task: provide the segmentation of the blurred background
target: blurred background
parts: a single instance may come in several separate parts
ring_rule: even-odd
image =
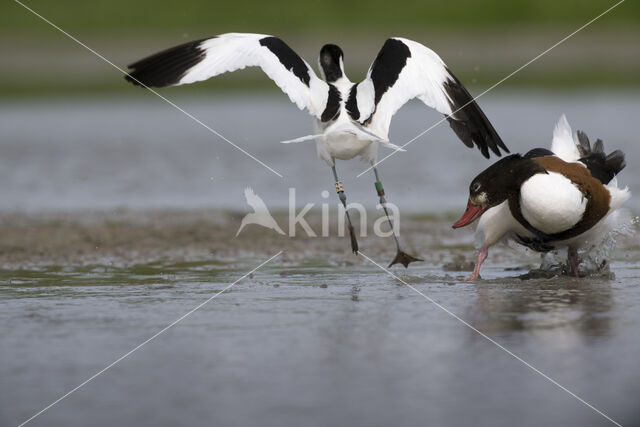
[[[301,4],[293,0],[263,3],[246,0],[215,2],[203,0],[186,0],[178,3],[149,1],[99,0],[90,2],[31,0],[23,3],[122,67],[145,54],[185,41],[202,38],[226,32],[252,32],[279,35],[313,65],[321,44],[332,42],[343,46],[352,80],[362,77],[386,37],[398,35],[418,40],[436,50],[467,84],[481,88],[489,86],[610,7],[616,2],[589,0],[539,0],[521,1],[493,0],[478,2],[467,0],[440,2],[374,0],[365,2],[326,1]],[[14,2],[10,1],[0,5],[0,55],[3,64],[0,73],[0,95],[11,96],[78,93],[82,94],[130,91],[108,66]],[[505,83],[504,87],[551,88],[638,87],[640,67],[640,3],[627,1],[572,39]],[[243,73],[232,77],[178,90],[199,92],[209,90],[273,88],[268,80],[257,74]]]
[[[0,4],[0,210],[136,207],[244,207],[242,188],[252,185],[272,205],[286,206],[288,186],[296,186],[306,197],[304,201],[319,201],[322,190],[331,190],[330,170],[315,158],[315,149],[309,144],[282,146],[277,142],[310,133],[310,116],[297,110],[262,72],[255,69],[227,74],[203,83],[159,90],[164,95],[271,166],[286,178],[280,179],[150,93],[127,84],[118,71],[13,1]],[[616,3],[599,1],[473,1],[423,2],[384,1],[350,2],[336,1],[301,3],[294,0],[264,3],[242,0],[227,3],[198,0],[175,2],[100,0],[90,2],[30,0],[23,3],[121,67],[169,46],[226,32],[254,32],[278,35],[313,66],[323,43],[337,43],[344,49],[348,77],[359,82],[387,36],[399,35],[416,40],[434,49],[476,96]],[[554,123],[565,112],[573,126],[605,141],[607,149],[624,148],[633,159],[636,133],[628,128],[640,113],[637,97],[640,81],[640,3],[626,1],[483,96],[479,103],[513,152],[548,146]],[[466,150],[444,123],[411,145],[412,155],[395,155],[380,168],[391,200],[414,210],[461,209],[469,179],[490,164],[474,150]],[[400,111],[391,125],[391,139],[401,145],[442,118],[414,101]],[[344,182],[359,201],[375,203],[370,177],[354,178],[364,167],[356,161],[338,164]],[[451,174],[443,161],[455,157],[460,173]],[[623,176],[634,177],[629,169]]]

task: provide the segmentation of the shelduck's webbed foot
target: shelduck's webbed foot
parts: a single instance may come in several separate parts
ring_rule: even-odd
[[[482,279],[480,275],[474,272],[471,275],[464,279],[465,282],[468,282],[473,281],[478,279]]]

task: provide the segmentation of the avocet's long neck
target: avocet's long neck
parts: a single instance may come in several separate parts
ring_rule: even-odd
[[[344,73],[343,76],[330,84],[334,85],[341,93],[346,93],[348,97],[348,95],[353,85],[353,83]]]
[[[344,75],[343,51],[336,45],[328,44],[322,47],[319,57],[319,64],[323,79],[328,83],[334,83],[346,76]]]

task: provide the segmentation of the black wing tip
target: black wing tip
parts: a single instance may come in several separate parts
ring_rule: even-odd
[[[503,142],[496,132],[494,136],[487,134],[483,134],[470,128],[469,125],[469,121],[462,121],[446,116],[451,128],[461,141],[469,148],[477,147],[485,158],[489,159],[491,155],[489,149],[498,157],[502,157],[501,149],[506,153],[510,153],[510,151]]]
[[[625,153],[620,150],[615,150],[615,151],[606,156],[605,162],[608,168],[616,175],[624,169],[626,165]]]
[[[581,156],[579,161],[585,164],[593,176],[604,184],[608,184],[612,179],[626,167],[625,153],[620,150],[616,150],[607,155],[604,150],[604,144],[602,140],[598,138],[592,146],[585,132],[579,130],[576,132],[579,142],[578,149]]]
[[[580,130],[577,130],[576,133],[578,139],[579,145],[577,145],[577,147],[581,155],[585,155],[591,152],[591,149],[589,140],[587,134]]]
[[[444,82],[443,87],[448,96],[450,105],[452,111],[452,115],[447,117],[452,128],[465,145],[472,147],[474,142],[485,158],[490,158],[489,149],[498,157],[502,157],[501,148],[506,154],[510,152],[485,114],[468,91],[447,67],[447,71],[451,78]]]
[[[499,139],[497,142],[499,147],[503,149],[506,153],[511,153],[507,146],[506,146],[502,140],[503,139]],[[500,153],[499,156],[501,155]]]
[[[131,74],[125,74],[124,77],[125,80],[135,86],[142,87],[147,87],[147,86],[140,82],[136,77]],[[131,70],[133,71],[130,72],[135,74],[135,71]]]
[[[175,46],[159,52],[128,65],[130,72],[124,76],[125,80],[137,86],[146,87],[165,87],[178,83],[188,70],[201,61],[205,55],[205,51],[201,47],[201,43],[209,39],[200,39]]]

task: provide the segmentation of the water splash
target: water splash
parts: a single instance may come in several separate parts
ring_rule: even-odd
[[[636,234],[640,220],[640,216],[629,217],[628,213],[621,213],[611,218],[605,226],[609,229],[598,236],[598,240],[588,245],[586,250],[579,251],[579,259],[578,272],[581,277],[593,276],[610,277],[614,274],[610,271],[608,260],[622,235],[628,237]],[[525,278],[544,277],[550,277],[564,275],[571,275],[571,271],[566,259],[566,251],[556,251],[541,254],[541,263],[540,267],[527,273]]]
[[[625,220],[617,218],[617,225],[611,228],[608,232],[604,233],[600,239],[580,256],[581,260],[579,267],[579,271],[588,274],[599,273],[605,266],[608,270],[608,261],[617,244],[619,237],[630,236],[634,235],[640,222],[640,216],[636,216]]]

